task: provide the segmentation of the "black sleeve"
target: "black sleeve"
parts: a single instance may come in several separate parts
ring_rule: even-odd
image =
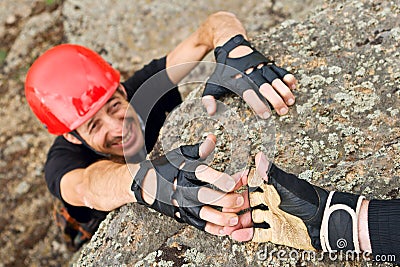
[[[80,207],[71,205],[64,201],[62,198],[60,190],[60,183],[63,176],[70,171],[81,168],[85,168],[103,158],[89,149],[81,145],[77,145],[70,143],[61,136],[58,135],[48,153],[47,159],[44,170],[46,182],[49,190],[54,196],[61,200],[71,216],[78,221],[83,223],[88,222],[93,218],[104,219],[107,213],[102,211],[91,209],[87,207]]]
[[[394,200],[371,200],[368,209],[368,224],[369,232],[373,255],[376,261],[392,261],[400,264],[400,199],[396,199]]]
[[[49,189],[52,194],[64,202],[61,196],[60,187],[60,183],[63,176],[67,173],[75,169],[85,168],[99,159],[101,158],[90,150],[81,145],[76,145],[71,143],[66,140],[62,136],[58,136],[55,140],[47,155],[47,160],[45,164],[44,170],[46,182]]]
[[[182,102],[181,97],[176,85],[172,83],[167,74],[166,69],[166,57],[152,61],[140,70],[135,72],[135,74],[126,81],[122,83],[126,89],[128,95],[128,99],[133,107],[143,120],[145,124],[145,140],[147,153],[151,151],[158,138],[159,132],[166,118],[166,113],[171,111]]]
[[[176,86],[169,78],[165,70],[166,68],[166,56],[162,57],[162,58],[153,60],[141,69],[135,72],[132,76],[122,83],[126,89],[128,97],[128,101],[130,101],[141,86],[145,84],[150,78],[157,79],[157,83],[153,83],[158,87],[162,87],[162,91],[175,88]],[[156,88],[149,87],[153,92]]]

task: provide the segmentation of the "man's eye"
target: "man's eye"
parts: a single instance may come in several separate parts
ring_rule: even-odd
[[[113,104],[113,108],[115,108],[119,106],[120,104],[120,102],[116,102]]]
[[[97,127],[97,123],[93,123],[91,127],[91,131],[92,131]]]

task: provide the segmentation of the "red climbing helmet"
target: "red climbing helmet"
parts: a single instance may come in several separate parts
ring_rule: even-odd
[[[50,133],[58,135],[64,134],[76,129],[96,113],[108,100],[115,92],[120,82],[120,73],[116,70],[99,55],[95,52],[83,46],[72,44],[62,44],[48,50],[36,60],[28,71],[25,84],[25,94],[28,102],[32,110],[41,122],[45,124]]]

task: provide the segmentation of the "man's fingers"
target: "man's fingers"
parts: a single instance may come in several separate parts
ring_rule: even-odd
[[[244,197],[240,194],[236,193],[226,193],[214,190],[210,188],[204,187],[203,187],[199,189],[198,196],[199,201],[205,204],[217,206],[229,209],[239,208],[243,205],[245,201]]]
[[[244,228],[242,229],[237,230],[233,232],[232,233],[231,235],[232,239],[233,239],[240,242],[249,241],[253,238],[254,233],[254,229],[252,228]]]
[[[290,106],[294,104],[295,102],[295,98],[293,94],[286,84],[281,80],[279,79],[275,79],[272,83],[273,88],[276,90],[283,99],[286,104],[286,105]]]
[[[254,90],[248,89],[243,94],[243,98],[245,102],[249,104],[254,111],[260,118],[267,119],[271,116],[271,113],[268,107],[263,103]]]
[[[297,81],[297,80],[294,75],[289,73],[284,76],[282,80],[285,82],[288,87],[292,90],[296,89]]]
[[[239,220],[237,224],[233,226],[227,226],[223,227],[223,230],[225,234],[230,235],[235,231],[245,228],[249,228],[253,226],[251,215],[250,211],[245,213],[239,216]]]
[[[203,206],[200,211],[200,218],[208,222],[221,226],[232,226],[236,225],[239,221],[239,216],[234,213],[224,213],[217,210],[209,206]]]
[[[208,157],[213,151],[215,149],[216,139],[215,135],[211,134],[209,134],[204,142],[200,145],[199,150],[199,157],[203,159]]]
[[[224,227],[219,225],[214,224],[209,222],[207,222],[205,227],[205,231],[213,235],[221,236],[225,236],[226,234],[224,232]]]
[[[197,178],[202,181],[214,185],[220,189],[226,192],[230,192],[234,190],[238,181],[233,177],[225,173],[220,172],[208,166],[204,165],[199,165],[196,169],[195,173]]]
[[[279,115],[284,115],[288,112],[288,108],[282,98],[269,83],[265,83],[261,85],[259,90],[262,95],[269,101]],[[277,78],[274,82],[279,81]]]
[[[240,171],[232,175],[232,178],[236,181],[237,181],[235,188],[234,187],[233,191],[238,189],[243,186],[247,185],[249,170],[250,169],[246,169],[242,171]]]
[[[207,111],[208,114],[210,115],[214,115],[216,112],[217,108],[217,104],[215,99],[214,96],[210,95],[206,95],[202,97],[202,102]]]
[[[269,162],[265,156],[263,152],[258,152],[255,158],[256,170],[259,176],[263,178],[266,181],[268,181],[268,175],[267,175],[269,168]]]
[[[224,212],[238,213],[239,212],[246,209],[250,208],[250,204],[248,195],[248,191],[247,190],[245,191],[240,193],[244,201],[242,205],[235,207],[230,207],[224,206],[222,210]]]

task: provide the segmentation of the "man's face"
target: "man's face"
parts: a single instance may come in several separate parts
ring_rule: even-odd
[[[140,151],[144,144],[144,138],[141,129],[140,123],[137,114],[127,100],[125,94],[119,91],[124,90],[121,84],[120,86],[120,90],[115,92],[111,98],[107,102],[97,113],[77,129],[80,136],[95,150],[104,153],[119,156],[128,155],[126,156],[131,156]]]

